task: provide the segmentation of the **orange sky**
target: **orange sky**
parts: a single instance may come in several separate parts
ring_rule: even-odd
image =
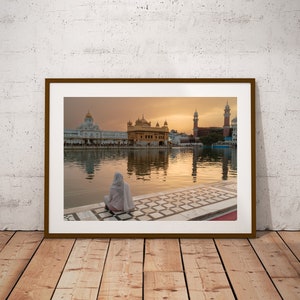
[[[223,126],[223,119],[224,108],[228,100],[231,110],[231,119],[236,118],[237,108],[237,104],[236,97],[212,98],[195,97],[175,98],[161,98],[157,97],[153,98],[126,98],[128,97],[116,98],[112,97],[106,98],[79,98],[64,98],[64,125],[65,129],[75,129],[83,122],[86,114],[89,110],[95,122],[102,130],[127,131],[127,122],[130,120],[134,122],[143,115],[146,120],[151,122],[154,127],[158,121],[161,127],[166,119],[168,123],[169,130],[173,129],[190,134],[192,133],[193,123],[193,114],[197,108],[199,119],[198,127]]]

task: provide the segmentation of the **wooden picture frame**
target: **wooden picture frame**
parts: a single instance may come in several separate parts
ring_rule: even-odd
[[[256,220],[255,176],[255,78],[189,79],[72,79],[50,78],[45,81],[45,237],[89,237],[211,237],[235,237],[246,238],[255,236]],[[115,171],[121,171],[123,178],[129,185],[134,205],[134,210],[124,208],[117,212],[115,203],[103,201],[105,193],[109,196]]]

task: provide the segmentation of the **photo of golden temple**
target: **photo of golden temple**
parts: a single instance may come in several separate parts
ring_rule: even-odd
[[[151,126],[151,122],[149,122],[145,119],[143,114],[142,119],[138,118],[134,124],[130,121],[127,123],[128,145],[137,146],[167,146],[169,137],[169,130],[167,121],[165,121],[163,126],[160,126],[158,121],[155,126]]]

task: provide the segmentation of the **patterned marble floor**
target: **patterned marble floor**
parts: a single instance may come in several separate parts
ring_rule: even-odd
[[[94,220],[105,221],[143,221],[166,220],[180,221],[183,220],[208,220],[214,215],[227,211],[236,209],[237,199],[237,188],[236,181],[223,181],[217,183],[181,188],[164,192],[137,196],[133,198],[136,207],[135,211],[129,213],[123,212],[115,213],[104,208],[104,203],[71,209],[66,209],[64,217],[66,221]]]

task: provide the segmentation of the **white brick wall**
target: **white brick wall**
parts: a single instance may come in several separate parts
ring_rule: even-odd
[[[0,131],[1,135],[0,150],[1,155],[0,184],[0,229],[43,229],[44,123],[44,78],[51,77],[255,77],[257,81],[257,106],[256,110],[257,128],[257,229],[300,229],[300,98],[300,63],[300,0],[244,0],[163,1],[129,0],[115,1],[105,0],[34,0],[30,1],[12,0],[0,0]]]

